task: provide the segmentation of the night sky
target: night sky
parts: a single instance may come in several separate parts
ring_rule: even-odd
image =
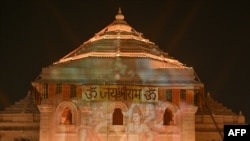
[[[212,97],[237,113],[241,110],[245,116],[248,123],[250,122],[250,94],[249,90],[250,86],[249,50],[250,46],[250,4],[247,0],[233,1],[220,1],[206,0],[189,1],[167,0],[163,1],[153,0],[92,0],[87,2],[78,0],[59,0],[55,1],[41,0],[28,1],[24,0],[0,0],[1,13],[0,18],[1,31],[0,62],[0,108],[10,105],[24,97],[31,87],[31,83],[39,74],[42,68],[48,66],[61,58],[87,40],[113,21],[120,6],[127,22],[136,30],[143,33],[144,37],[155,43],[164,51],[187,66],[194,68],[200,79],[205,84],[205,92],[209,91]]]

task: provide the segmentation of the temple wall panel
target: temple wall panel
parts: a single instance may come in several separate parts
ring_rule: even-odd
[[[81,98],[82,94],[83,89],[82,91],[82,85],[77,85],[76,89],[78,90],[76,90],[77,92],[76,96],[79,98]]]
[[[172,102],[178,106],[180,101],[180,89],[173,89],[172,92]]]
[[[158,90],[158,98],[162,100],[167,100],[166,97],[165,91],[167,90],[160,88]]]
[[[70,99],[70,85],[68,84],[63,84],[62,87],[62,98],[63,100],[67,100]]]
[[[192,105],[194,102],[194,91],[189,89],[190,90],[186,90],[186,101],[187,103]]]
[[[49,83],[48,86],[48,97],[50,98],[54,96],[56,92],[56,84],[54,83]]]

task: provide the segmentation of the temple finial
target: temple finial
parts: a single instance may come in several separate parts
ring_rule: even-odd
[[[116,20],[123,20],[124,18],[124,14],[123,16],[120,6],[117,14],[116,17],[115,15]]]
[[[240,109],[239,115],[243,115],[241,110]]]
[[[122,14],[121,8],[119,6],[118,13],[118,14]]]

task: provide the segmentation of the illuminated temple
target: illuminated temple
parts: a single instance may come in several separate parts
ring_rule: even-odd
[[[155,44],[149,40],[143,37],[142,33],[138,32],[126,22],[120,9],[113,22],[104,28],[93,37],[59,60],[47,67],[43,68],[37,79],[32,82],[33,90],[23,99],[6,109],[0,113],[0,141],[24,141],[121,141],[222,141],[223,129],[223,124],[245,124],[245,120],[242,113],[237,114],[212,98],[209,94],[204,94],[204,85],[197,77],[193,68],[184,65],[164,52]],[[34,101],[30,100],[34,97]],[[26,106],[26,110],[22,109]]]

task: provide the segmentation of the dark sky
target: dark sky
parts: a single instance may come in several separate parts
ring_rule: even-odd
[[[5,0],[0,0],[1,13],[0,20],[1,30],[0,65],[0,107],[6,106],[15,102],[24,97],[31,86],[31,82],[37,77],[43,67],[47,66],[58,60],[71,51],[90,38],[96,33],[113,21],[119,7],[121,7],[126,21],[138,31],[143,33],[144,37],[155,43],[163,50],[176,59],[190,67],[194,68],[200,79],[204,83],[206,92],[209,91],[213,98],[227,106],[237,113],[241,110],[246,117],[249,124],[250,120],[250,93],[248,89],[250,85],[249,53],[250,43],[250,4],[247,0],[231,1],[206,0],[189,1],[167,0],[163,1],[153,0],[93,0],[89,1],[77,0],[59,0],[55,1],[41,0],[30,1],[26,0],[19,1]]]

